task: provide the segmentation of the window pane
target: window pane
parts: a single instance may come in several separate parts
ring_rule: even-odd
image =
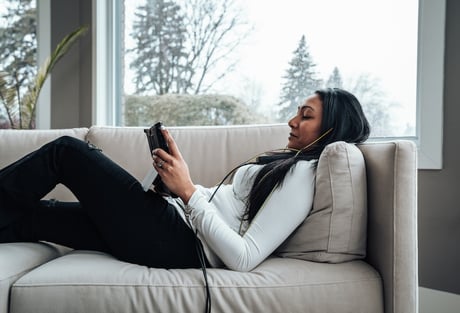
[[[36,0],[0,0],[0,81],[0,89],[3,95],[7,94],[5,89],[18,90],[20,91],[15,93],[15,97],[8,102],[4,96],[0,100],[0,128],[35,128],[35,122],[33,116],[33,112],[28,108],[19,104],[19,103],[27,91],[27,87],[35,75],[37,62],[36,57],[37,48],[36,31]]]
[[[415,136],[417,37],[418,1],[414,0],[397,1],[341,0],[308,1],[304,0],[269,1],[245,0],[185,0],[169,1],[138,0],[125,2],[124,107],[124,125],[147,125],[161,118],[167,125],[207,125],[286,122],[303,99],[317,89],[324,87],[341,87],[354,93],[361,101],[373,128],[372,136]]]

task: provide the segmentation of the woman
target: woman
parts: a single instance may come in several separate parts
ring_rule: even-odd
[[[357,143],[366,140],[369,134],[369,126],[358,101],[352,94],[340,89],[318,90],[300,106],[296,114],[288,123],[291,129],[286,150],[260,155],[255,162],[243,164],[234,175],[233,184],[210,188],[192,184],[187,165],[168,130],[162,130],[170,149],[170,154],[160,149],[153,151],[153,165],[170,191],[179,198],[164,197],[151,191],[144,192],[138,181],[106,157],[94,146],[70,137],[62,137],[49,143],[0,171],[0,242],[29,241],[50,241],[77,249],[86,249],[107,252],[122,260],[154,267],[177,268],[200,267],[200,258],[195,246],[195,232],[202,241],[208,266],[218,267],[223,265],[234,270],[247,271],[254,268],[275,250],[306,217],[312,205],[316,162],[321,152],[327,144],[341,140]],[[41,200],[58,182],[66,185],[77,197],[79,203],[65,203]]]

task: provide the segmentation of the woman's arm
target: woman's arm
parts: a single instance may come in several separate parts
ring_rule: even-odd
[[[160,149],[154,150],[154,166],[164,182],[171,191],[179,196],[191,209],[190,215],[193,226],[198,230],[200,234],[228,268],[241,271],[248,271],[254,268],[274,251],[296,228],[305,218],[308,214],[312,205],[314,189],[315,171],[311,163],[306,161],[299,161],[287,174],[281,187],[274,190],[267,199],[264,205],[252,221],[246,233],[242,236],[231,229],[219,215],[215,206],[193,185],[188,168],[175,142],[167,130],[162,130],[169,147],[170,154]]]
[[[306,161],[299,161],[287,174],[281,187],[275,189],[267,199],[264,205],[252,221],[245,234],[241,236],[230,228],[217,213],[215,206],[197,189],[189,200],[191,222],[212,249],[220,258],[228,268],[240,271],[250,271],[259,264],[275,250],[296,228],[306,217],[311,209],[314,191],[315,170],[311,163]]]

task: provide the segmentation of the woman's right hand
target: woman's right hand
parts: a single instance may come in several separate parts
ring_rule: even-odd
[[[171,192],[179,196],[186,205],[196,189],[191,179],[188,166],[183,158],[177,145],[167,129],[162,129],[162,132],[168,145],[170,153],[168,153],[162,149],[155,149],[153,152],[153,165],[165,184]]]

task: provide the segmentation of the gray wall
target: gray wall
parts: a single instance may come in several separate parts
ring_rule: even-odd
[[[419,170],[419,274],[421,286],[460,294],[460,250],[458,242],[460,238],[460,210],[459,205],[460,185],[458,179],[460,175],[460,165],[457,159],[460,152],[457,135],[460,134],[460,107],[459,98],[456,92],[460,87],[460,0],[447,0],[444,95],[444,169],[437,171]],[[52,79],[52,128],[65,128],[91,125],[91,36],[89,32],[79,44],[79,48],[71,52],[54,70]],[[52,0],[52,42],[54,46],[62,37],[80,24],[91,24],[91,0]]]
[[[459,141],[460,127],[460,103],[458,92],[460,85],[460,0],[447,0],[446,23],[444,81],[444,115],[443,158],[443,169],[439,171],[419,171],[418,207],[419,212],[419,277],[421,286],[460,294],[460,197],[460,165],[459,161],[460,147]]]
[[[56,66],[52,72],[51,81],[51,128],[91,127],[92,69],[92,50],[91,46],[92,42],[90,29],[85,36],[78,40],[75,44]],[[52,49],[69,33],[78,27],[84,25],[88,25],[91,27],[91,0],[51,0],[51,41]]]

